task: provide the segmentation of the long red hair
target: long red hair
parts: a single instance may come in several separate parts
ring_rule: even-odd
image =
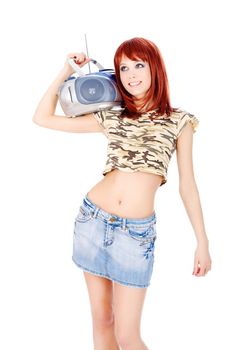
[[[124,41],[117,49],[114,56],[114,62],[117,84],[125,104],[125,113],[132,116],[137,116],[141,109],[144,112],[156,109],[156,115],[163,115],[165,114],[169,116],[175,109],[171,107],[169,93],[169,87],[167,75],[164,62],[158,47],[152,41],[142,38],[137,37]],[[138,110],[136,107],[132,95],[127,92],[123,86],[120,79],[120,64],[123,56],[125,56],[132,60],[141,60],[149,63],[151,74],[151,86],[142,100]]]

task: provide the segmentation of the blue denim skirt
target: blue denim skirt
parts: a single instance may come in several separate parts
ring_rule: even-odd
[[[98,207],[90,200],[86,194],[80,207],[74,223],[73,246],[73,254],[72,258],[75,264],[83,270],[96,275],[101,276],[124,285],[133,287],[144,288],[149,286],[152,274],[154,262],[154,246],[156,238],[156,217],[155,212],[150,216],[143,218],[125,218],[109,213]]]

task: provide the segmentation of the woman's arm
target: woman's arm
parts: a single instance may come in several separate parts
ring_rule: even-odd
[[[103,132],[103,128],[99,124],[92,114],[86,115],[79,118],[72,118],[65,116],[61,116],[55,115],[56,108],[58,100],[57,92],[61,84],[74,72],[68,62],[66,62],[56,78],[49,87],[42,98],[37,107],[32,120],[40,126],[53,129],[70,132]],[[72,53],[67,56],[70,57],[76,57],[75,60],[81,67],[85,64],[91,60],[85,56],[85,54]]]
[[[177,160],[179,175],[179,191],[190,221],[194,230],[197,241],[197,247],[195,254],[193,274],[197,276],[204,276],[211,268],[211,260],[209,252],[209,244],[205,229],[202,209],[199,194],[194,175],[192,155],[193,133],[193,129],[190,123],[187,123],[177,141]]]
[[[67,64],[65,64],[61,71],[59,73],[55,80],[54,80],[45,93],[42,98],[38,105],[33,117],[33,121],[37,123],[44,120],[46,118],[53,116],[55,113],[56,108],[58,100],[58,98],[57,93],[60,85],[73,73],[71,69],[69,68]]]

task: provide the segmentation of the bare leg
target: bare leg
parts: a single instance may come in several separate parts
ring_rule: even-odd
[[[149,350],[141,338],[140,331],[140,324],[142,311],[147,288],[134,288],[121,285],[117,283],[114,283],[113,293],[114,303],[115,325],[115,332],[118,343],[121,346],[122,350]]]
[[[120,350],[119,346],[118,346],[114,332],[114,325],[113,302],[113,285],[112,281],[102,277],[96,276],[90,273],[84,272],[84,276],[86,281],[90,302],[92,316],[93,330],[93,334],[94,350]]]

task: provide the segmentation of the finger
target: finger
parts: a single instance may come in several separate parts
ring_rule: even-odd
[[[207,268],[203,266],[203,268],[202,266],[198,274],[196,275],[199,276],[205,276],[207,274],[208,270]]]
[[[205,276],[206,272],[206,270],[202,268],[200,271],[199,276]]]
[[[85,61],[86,57],[85,53],[81,52],[82,53],[72,52],[74,53],[70,53],[66,56],[68,56],[68,58],[74,59],[75,63],[79,64]]]
[[[206,267],[205,272],[205,276],[211,269],[211,267],[207,266],[209,267]]]
[[[196,276],[200,276],[202,272],[201,270],[202,269],[198,267],[198,268],[195,274]]]
[[[200,269],[200,265],[198,261],[195,261],[194,266],[193,275],[197,275],[195,274],[199,273]]]
[[[204,267],[204,275],[206,275],[211,269],[211,264],[210,263],[206,263]]]
[[[84,61],[81,63],[79,63],[79,65],[81,68],[86,64],[91,61],[91,58],[86,57]]]
[[[85,57],[79,55],[73,58],[76,64],[81,64],[85,62]]]

